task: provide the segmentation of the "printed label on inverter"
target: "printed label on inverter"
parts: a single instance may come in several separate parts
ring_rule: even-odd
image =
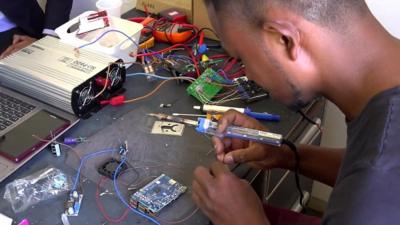
[[[82,61],[76,60],[73,59],[69,57],[63,56],[58,59],[58,61],[64,63],[69,67],[84,73],[89,74],[93,72],[96,68],[95,66],[89,64]]]

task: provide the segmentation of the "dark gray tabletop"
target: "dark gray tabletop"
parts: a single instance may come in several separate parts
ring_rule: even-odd
[[[130,165],[139,168],[137,172],[143,176],[155,176],[164,172],[190,188],[181,198],[161,212],[160,217],[164,220],[177,220],[189,214],[195,208],[190,197],[190,189],[193,169],[200,165],[207,166],[215,160],[209,137],[196,133],[192,127],[186,127],[182,137],[167,136],[150,134],[151,127],[155,120],[146,116],[147,113],[156,112],[171,113],[175,112],[188,113],[199,113],[192,109],[193,105],[198,105],[197,101],[185,93],[186,84],[178,84],[171,82],[153,97],[139,102],[118,107],[106,107],[88,119],[82,121],[64,135],[74,137],[80,136],[89,138],[90,142],[76,147],[84,153],[118,145],[120,140],[128,140],[130,148]],[[31,207],[22,213],[14,214],[8,202],[1,199],[0,212],[12,217],[16,222],[28,217],[32,224],[48,225],[61,224],[60,216],[64,209],[63,205],[66,199],[66,194],[51,200],[42,202]],[[0,187],[2,196],[6,184],[16,179],[21,178],[47,166],[52,165],[61,169],[72,176],[76,173],[76,162],[68,162],[68,150],[64,149],[61,157],[57,158],[48,151],[44,150],[16,172],[1,183]],[[278,123],[271,122],[267,124],[271,131],[286,134],[300,118],[298,114],[291,112],[284,106],[269,99],[261,101],[251,104],[251,108],[257,111],[268,111],[268,112],[282,115],[282,121]],[[70,217],[71,224],[103,224],[105,220],[99,212],[95,202],[95,196],[96,184],[90,179],[84,179],[83,185],[85,193],[81,211],[79,217]],[[157,83],[150,83],[144,78],[129,78],[125,85],[126,91],[125,95],[129,98],[142,95],[152,89]],[[125,208],[114,195],[106,195],[101,198],[106,208],[112,216],[119,216]],[[207,219],[198,211],[196,214],[181,224],[208,224]],[[131,213],[122,224],[151,224],[151,223]],[[90,176],[96,171],[96,165],[92,163],[85,168],[86,175]],[[167,109],[158,107],[162,103],[172,103],[172,107]],[[105,185],[102,191],[106,189],[113,193],[111,185]],[[240,102],[236,102],[234,106],[245,106]],[[124,190],[124,197],[128,198],[129,193]],[[138,67],[133,67],[128,71],[136,71]]]

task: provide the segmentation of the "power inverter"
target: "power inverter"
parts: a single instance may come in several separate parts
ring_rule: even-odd
[[[121,89],[126,77],[126,72],[121,60],[110,56],[94,52],[83,48],[77,53],[73,46],[61,42],[56,38],[47,36],[39,40],[0,61],[0,81],[1,85],[7,87],[65,111],[72,113],[79,117],[84,117],[100,107],[100,101],[110,97],[114,93]]]

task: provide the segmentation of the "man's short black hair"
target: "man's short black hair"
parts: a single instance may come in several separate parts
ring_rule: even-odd
[[[263,22],[263,15],[259,13],[265,13],[267,8],[272,5],[284,7],[292,11],[310,21],[313,22],[330,27],[336,27],[344,24],[350,15],[362,15],[368,8],[364,0],[204,0],[207,5],[212,5],[214,9],[218,12],[226,10],[233,10],[256,24]]]

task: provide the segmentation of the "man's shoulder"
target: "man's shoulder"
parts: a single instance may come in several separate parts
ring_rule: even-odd
[[[400,165],[397,161],[400,156],[399,152],[397,150],[397,146],[400,146],[400,87],[396,87],[385,91],[377,95],[371,100],[357,119],[349,123],[348,124],[347,150],[346,155],[343,161],[342,169],[340,177],[344,176],[352,171],[361,167],[380,166],[385,166],[394,165],[391,163],[387,164],[387,160],[396,161],[396,166],[400,166]]]
[[[357,119],[348,124],[348,138],[347,151],[343,160],[341,169],[334,189],[332,193],[324,219],[322,224],[326,225],[337,224],[347,224],[351,225],[356,224],[372,225],[379,224],[397,224],[400,219],[399,208],[397,205],[400,200],[400,196],[397,194],[400,186],[400,147],[400,88],[393,88],[377,95],[371,100]]]

